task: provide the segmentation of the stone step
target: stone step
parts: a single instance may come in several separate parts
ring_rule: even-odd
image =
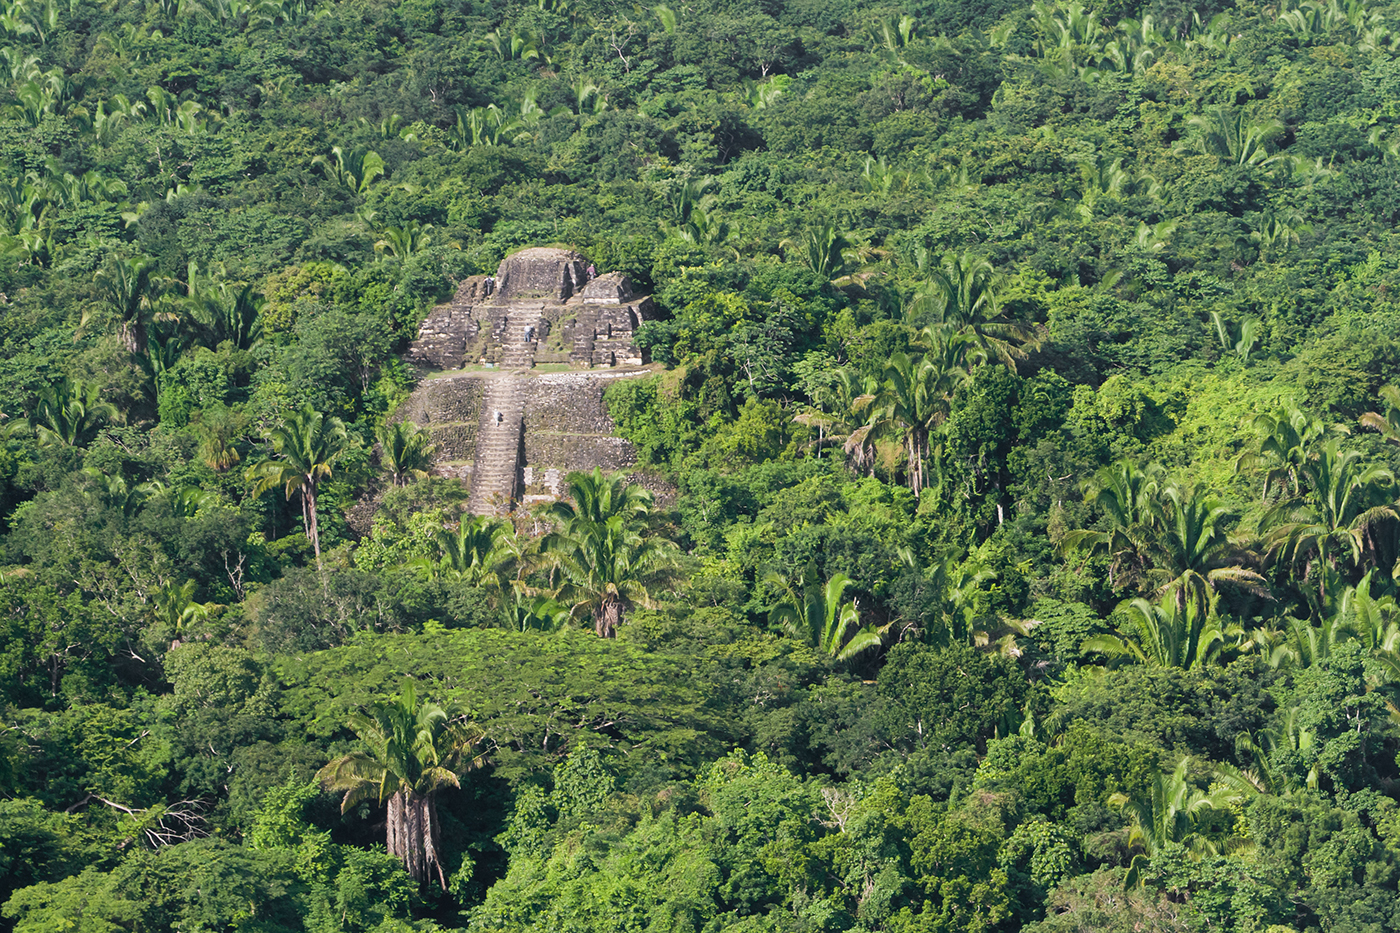
[[[523,391],[514,378],[505,377],[492,380],[487,387],[481,410],[481,418],[472,471],[472,486],[468,509],[475,514],[484,514],[510,508],[517,490],[520,448],[523,434]],[[528,366],[533,359],[533,348],[523,342],[505,347],[502,359],[503,365],[511,358],[521,361],[519,365]]]

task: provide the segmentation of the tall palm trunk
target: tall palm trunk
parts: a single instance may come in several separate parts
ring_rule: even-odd
[[[614,638],[621,619],[623,606],[621,600],[615,595],[609,594],[604,596],[595,616],[595,631],[598,637],[607,638]]]
[[[410,876],[419,884],[426,882],[435,873],[443,889],[446,890],[445,874],[439,858],[440,832],[433,794],[418,795],[409,790],[401,790],[390,798],[388,807],[387,846],[390,854],[402,860]]]
[[[123,346],[130,354],[137,355],[145,352],[147,348],[147,336],[144,322],[138,318],[123,322],[120,330]]]
[[[924,466],[927,454],[928,440],[928,432],[918,427],[911,426],[908,436],[909,476],[910,485],[917,498],[921,497],[921,491],[925,487]]]
[[[317,494],[315,482],[309,482],[303,487],[302,492],[304,511],[304,519],[308,536],[311,541],[319,568],[321,564],[321,551],[319,543],[319,534],[317,508]]]

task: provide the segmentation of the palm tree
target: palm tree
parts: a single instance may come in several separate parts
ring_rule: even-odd
[[[329,158],[320,155],[313,157],[312,164],[320,167],[329,179],[348,188],[354,193],[361,196],[366,195],[376,179],[385,174],[386,164],[376,151],[357,148],[349,149],[337,146],[332,148]]]
[[[352,713],[347,722],[365,747],[329,762],[317,775],[327,789],[345,792],[341,810],[346,814],[363,801],[373,799],[378,805],[388,804],[387,844],[390,854],[402,860],[410,876],[421,885],[435,873],[445,891],[445,876],[439,853],[440,827],[436,809],[436,795],[445,787],[460,788],[460,774],[484,764],[484,757],[471,751],[485,738],[479,727],[466,722],[457,712],[418,698],[413,682],[406,683],[398,697]]]
[[[1196,831],[1200,815],[1210,809],[1229,810],[1260,793],[1258,787],[1245,775],[1228,765],[1214,764],[1210,765],[1213,788],[1210,792],[1201,791],[1187,777],[1191,759],[1187,756],[1180,761],[1170,775],[1158,770],[1145,795],[1138,796],[1116,793],[1109,797],[1109,803],[1119,807],[1131,820],[1130,844],[1142,846],[1148,859],[1157,855],[1170,843],[1183,843],[1197,850],[1213,851],[1217,848]],[[1138,856],[1133,859],[1125,883],[1133,887],[1138,883],[1143,859]]]
[[[164,484],[156,480],[131,486],[119,470],[109,473],[95,467],[89,466],[80,471],[82,476],[93,485],[91,490],[85,489],[85,493],[91,495],[95,494],[102,504],[113,509],[125,518],[131,518],[149,498],[165,489]]]
[[[1298,496],[1302,490],[1302,472],[1305,464],[1317,454],[1317,443],[1334,432],[1325,422],[1308,414],[1290,403],[1286,403],[1277,410],[1256,415],[1251,421],[1251,426],[1259,435],[1256,447],[1241,454],[1236,461],[1236,472],[1247,468],[1264,469],[1264,480],[1260,502],[1267,502],[1273,496]]]
[[[200,277],[196,264],[191,263],[187,280],[187,295],[184,299],[198,342],[214,351],[224,342],[229,342],[238,350],[250,350],[260,342],[263,330],[260,313],[264,298],[251,284],[240,285],[220,280]]]
[[[965,334],[939,334],[940,347],[914,359],[901,350],[892,355],[886,367],[884,384],[875,392],[856,398],[856,410],[868,417],[868,423],[850,434],[847,443],[848,450],[868,449],[883,440],[896,440],[905,448],[908,460],[908,481],[917,498],[926,486],[924,466],[931,453],[930,440],[932,434],[949,415],[953,392],[970,377],[964,364],[973,345]]]
[[[408,478],[419,478],[427,476],[427,469],[431,464],[435,447],[429,443],[429,434],[420,430],[410,420],[383,425],[377,434],[381,450],[381,462],[389,471],[395,486],[402,486]]]
[[[235,408],[231,408],[220,403],[215,403],[200,410],[192,426],[199,440],[199,456],[212,469],[223,473],[234,466],[242,459],[237,445],[247,432],[250,422],[249,416]]]
[[[338,418],[325,416],[308,406],[289,416],[268,434],[275,457],[250,466],[246,474],[248,480],[255,483],[253,495],[257,496],[273,488],[282,487],[289,501],[295,492],[301,494],[304,526],[312,543],[319,568],[321,563],[317,509],[317,495],[320,481],[332,477],[335,463],[352,448],[344,422]]]
[[[1277,118],[1256,116],[1244,108],[1217,105],[1206,113],[1189,117],[1187,123],[1199,132],[1176,146],[1179,152],[1197,152],[1215,157],[1222,163],[1243,166],[1265,167],[1283,157],[1269,152],[1268,145],[1287,129]]]
[[[927,269],[928,281],[918,292],[910,309],[910,316],[916,321],[930,317],[936,323],[969,333],[988,356],[994,356],[1014,372],[1017,360],[1025,359],[1025,352],[1013,344],[1033,340],[1036,332],[1028,325],[1003,319],[996,291],[996,271],[988,260],[969,252],[959,255],[949,254],[943,257],[939,267]]]
[[[995,652],[1011,658],[1020,657],[1023,652],[1017,639],[1029,636],[1040,623],[1036,620],[1023,620],[1000,616],[989,609],[982,585],[997,580],[997,573],[975,560],[959,560],[951,558],[924,571],[924,577],[941,595],[939,608],[928,622],[926,641],[939,649],[959,645]],[[903,548],[899,554],[907,567],[916,568],[911,553]]]
[[[1135,598],[1120,606],[1125,620],[1114,635],[1094,635],[1084,640],[1082,647],[1084,651],[1097,651],[1111,658],[1125,658],[1137,663],[1158,667],[1172,667],[1188,670],[1202,665],[1217,655],[1226,645],[1227,632],[1211,604],[1203,608],[1194,601],[1179,605],[1175,598],[1169,596],[1154,604],[1143,598]]]
[[[881,645],[884,636],[892,623],[879,628],[869,625],[861,626],[858,608],[854,600],[845,602],[845,592],[853,582],[844,574],[838,573],[823,583],[814,564],[809,564],[796,580],[773,572],[764,581],[779,588],[780,596],[770,609],[770,621],[797,636],[804,638],[822,654],[843,661]]]
[[[441,554],[439,568],[471,586],[493,585],[499,588],[503,585],[500,575],[504,567],[521,554],[513,525],[508,521],[487,516],[475,516],[469,519],[464,517],[455,530],[441,529],[434,535]]]
[[[1400,606],[1392,595],[1376,597],[1371,594],[1373,570],[1367,572],[1355,587],[1348,587],[1340,600],[1337,614],[1351,633],[1375,654],[1394,656],[1400,648]]]
[[[668,199],[671,216],[671,222],[668,226],[675,231],[683,239],[694,242],[685,232],[690,225],[693,213],[701,208],[706,199],[705,193],[715,180],[712,176],[686,178],[681,185],[668,191]]]
[[[1396,483],[1391,471],[1377,464],[1365,464],[1359,451],[1342,449],[1339,439],[1326,442],[1317,454],[1301,463],[1302,494],[1285,499],[1268,512],[1260,526],[1273,526],[1268,536],[1273,555],[1302,569],[1303,580],[1315,573],[1318,589],[1317,614],[1324,614],[1329,596],[1339,581],[1339,563],[1358,568],[1374,561],[1383,544],[1381,534],[1384,525],[1393,532],[1400,515],[1388,499],[1388,492]]]
[[[630,521],[646,521],[652,516],[654,501],[652,494],[643,487],[628,483],[625,475],[618,473],[604,475],[599,467],[590,474],[581,472],[570,473],[566,478],[572,503],[564,501],[554,504],[548,512],[549,516],[567,525],[577,519],[593,523],[604,523],[613,517],[622,517]]]
[[[1084,499],[1104,513],[1107,530],[1084,529],[1071,532],[1062,540],[1061,547],[1065,553],[1083,551],[1090,554],[1103,551],[1110,558],[1109,581],[1113,585],[1125,571],[1133,580],[1144,569],[1147,538],[1158,519],[1157,506],[1163,471],[1156,463],[1143,468],[1130,459],[1124,459],[1096,471],[1096,475],[1083,484]]]
[[[112,404],[101,399],[101,387],[94,383],[74,382],[65,376],[51,386],[39,392],[37,403],[29,419],[41,446],[85,447],[92,440],[103,423],[116,420],[119,412]]]
[[[1148,554],[1153,566],[1148,576],[1161,581],[1157,593],[1173,593],[1179,610],[1194,601],[1197,611],[1204,612],[1216,600],[1218,583],[1230,583],[1260,595],[1266,594],[1264,577],[1243,565],[1249,556],[1227,538],[1223,524],[1230,511],[1217,496],[1170,482],[1161,491],[1160,529],[1149,537],[1150,549]]]
[[[810,389],[813,408],[794,414],[793,421],[818,430],[818,439],[808,445],[817,449],[818,458],[823,447],[843,444],[860,425],[852,420],[855,415],[856,401],[863,395],[873,395],[879,387],[871,376],[863,378],[851,367],[835,370],[831,375],[832,383]]]
[[[402,261],[432,245],[434,238],[431,232],[436,228],[430,223],[425,224],[411,219],[400,226],[389,226],[382,231],[381,238],[373,244],[376,251],[385,251],[391,256]]]
[[[1320,744],[1316,729],[1302,725],[1299,706],[1291,706],[1279,712],[1272,724],[1256,736],[1245,733],[1236,738],[1236,753],[1238,757],[1249,756],[1253,764],[1253,769],[1242,773],[1265,791],[1280,796],[1290,796],[1305,789],[1316,790],[1320,786],[1321,771],[1316,750]],[[1300,765],[1308,765],[1308,770],[1299,777]]]
[[[191,580],[179,585],[168,583],[157,593],[154,601],[153,612],[156,622],[162,625],[162,633],[177,641],[184,636],[193,624],[205,618],[219,606],[214,603],[198,603],[194,598],[198,587],[196,581]]]
[[[147,336],[147,351],[144,360],[140,360],[142,367],[150,377],[158,402],[164,389],[163,376],[177,365],[185,350],[184,338],[174,326],[156,326],[149,330]]]
[[[546,596],[530,596],[513,591],[512,598],[502,604],[503,620],[508,630],[524,632],[529,631],[556,632],[562,629],[569,621],[572,614],[570,608]]]
[[[154,312],[156,292],[152,278],[155,260],[144,256],[125,258],[112,255],[94,276],[105,304],[120,319],[123,344],[132,355],[143,352],[147,345],[146,326]],[[85,312],[82,325],[86,324],[88,316]]]
[[[605,477],[597,467],[592,473],[572,472],[565,478],[573,501],[555,502],[543,513],[559,527],[542,540],[541,552],[563,576],[553,595],[577,611],[587,610],[592,616],[598,637],[613,638],[630,605],[654,606],[654,592],[673,584],[676,576],[673,542],[651,533],[652,495],[641,487],[629,485],[620,473]]]
[[[1400,446],[1400,387],[1393,385],[1385,385],[1379,391],[1379,395],[1387,404],[1387,412],[1383,415],[1373,411],[1364,413],[1359,420],[1362,426],[1375,430],[1381,434],[1387,443]]]
[[[1259,630],[1252,633],[1252,640],[1267,652],[1263,657],[1271,667],[1309,668],[1329,658],[1334,648],[1353,638],[1353,633],[1347,616],[1339,613],[1315,625],[1305,619],[1285,617],[1282,628],[1275,630]]]
[[[1254,632],[1254,640],[1269,652],[1265,659],[1275,668],[1283,666],[1306,668],[1328,659],[1336,647],[1348,641],[1359,641],[1368,649],[1386,678],[1393,679],[1400,670],[1400,609],[1392,595],[1376,597],[1371,594],[1373,570],[1367,572],[1356,586],[1346,588],[1338,599],[1335,612],[1315,624],[1307,620],[1287,617],[1281,629]]]
[[[825,281],[836,279],[852,256],[852,243],[840,229],[831,223],[823,223],[806,231],[797,239],[784,239],[779,245],[787,252],[795,253],[803,264]]]

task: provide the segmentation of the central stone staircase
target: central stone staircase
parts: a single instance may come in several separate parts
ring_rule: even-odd
[[[543,335],[543,303],[523,303],[507,312],[498,336],[502,350],[498,365],[503,372],[489,380],[483,401],[473,465],[469,510],[474,514],[501,514],[508,511],[517,497],[520,475],[520,463],[524,426],[524,405],[527,394],[526,377],[514,373],[532,368],[538,344]]]
[[[489,380],[483,401],[472,470],[469,509],[473,514],[500,514],[508,510],[516,496],[519,477],[519,463],[523,436],[526,389],[524,377],[503,375]]]
[[[499,362],[500,368],[504,370],[528,369],[532,367],[539,342],[543,337],[546,325],[543,318],[544,303],[522,303],[510,309],[504,317],[503,331],[499,336],[502,350]]]

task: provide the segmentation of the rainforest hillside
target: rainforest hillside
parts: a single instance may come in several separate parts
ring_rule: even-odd
[[[18,931],[395,931],[1369,931],[1400,929],[1400,4],[1389,0],[1039,0],[692,0],[653,5],[585,0],[0,0],[0,928]],[[660,498],[622,476],[573,474],[568,499],[500,519],[466,514],[463,483],[435,474],[428,435],[392,415],[424,377],[401,356],[429,309],[517,248],[566,245],[655,295],[659,316],[637,332],[655,372],[611,387],[606,403]]]

